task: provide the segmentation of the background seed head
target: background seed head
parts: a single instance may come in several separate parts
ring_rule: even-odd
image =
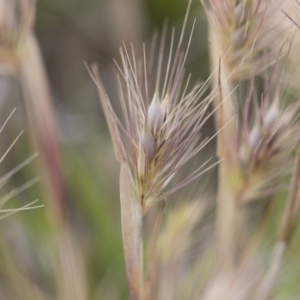
[[[21,38],[30,30],[33,24],[34,18],[33,9],[34,11],[34,0],[0,0],[0,43],[8,46],[9,47],[15,47],[19,43]]]
[[[261,107],[255,111],[255,117],[253,123],[249,129],[245,129],[243,134],[239,143],[239,157],[238,168],[241,179],[239,188],[243,189],[247,185],[247,196],[248,200],[253,200],[263,189],[272,187],[276,181],[283,178],[291,166],[291,153],[299,141],[299,125],[297,121],[297,104],[293,105],[287,109],[284,105],[280,105],[278,98],[268,99],[269,103],[266,108]],[[248,128],[249,125],[245,124],[243,125]]]

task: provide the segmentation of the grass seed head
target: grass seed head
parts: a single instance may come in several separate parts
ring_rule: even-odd
[[[211,46],[216,48],[219,54],[224,56],[224,60],[226,64],[226,72],[231,76],[232,80],[241,80],[250,78],[254,75],[260,73],[276,61],[276,49],[272,48],[273,31],[279,27],[280,20],[280,16],[274,21],[273,19],[274,13],[280,9],[275,5],[271,5],[273,1],[265,0],[226,0],[222,1],[212,0],[203,0],[209,21],[212,28],[212,32],[216,37],[214,41],[218,43]]]
[[[297,115],[299,106],[295,103],[288,107],[285,102],[284,95],[276,91],[275,93],[267,92],[262,95],[262,104],[254,109],[254,117],[251,124],[245,123],[246,117],[244,121],[244,127],[239,144],[238,158],[239,180],[238,188],[241,190],[243,201],[249,201],[255,199],[260,195],[264,195],[275,191],[276,184],[288,173],[291,167],[291,154],[298,142],[299,138],[299,125],[297,119]]]
[[[157,135],[161,128],[163,124],[165,116],[162,106],[161,102],[157,94],[158,93],[155,93],[152,101],[148,109],[147,114],[148,128],[149,126],[150,131],[154,137]]]
[[[33,24],[34,19],[35,1],[33,0],[0,0],[0,58],[1,68],[8,69],[15,68],[17,63],[17,59],[16,54],[18,54],[21,50],[22,41],[31,29]]]
[[[176,185],[165,192],[165,190],[171,180],[177,173],[180,168],[188,162],[204,147],[205,143],[199,143],[199,136],[200,130],[208,117],[206,112],[213,97],[212,95],[205,96],[208,87],[206,83],[198,83],[190,87],[190,75],[184,85],[184,68],[193,30],[190,35],[186,51],[182,52],[182,43],[185,31],[187,17],[186,16],[177,48],[174,49],[175,34],[173,29],[170,49],[167,54],[165,48],[166,26],[163,31],[158,54],[157,65],[151,67],[151,60],[147,61],[147,54],[144,46],[144,55],[143,59],[137,59],[133,45],[130,50],[124,45],[120,50],[122,64],[117,66],[120,75],[118,76],[120,97],[124,120],[124,124],[113,111],[109,102],[104,98],[101,104],[105,106],[107,118],[113,118],[112,124],[117,124],[123,134],[121,147],[124,151],[125,159],[131,172],[137,193],[145,212],[151,205],[165,198],[201,175],[205,170],[203,165]],[[156,70],[156,75],[152,76],[152,70]],[[152,52],[149,57],[154,57]],[[98,87],[103,85],[98,83]]]
[[[123,83],[120,87],[124,97],[123,110],[126,127],[123,128],[129,141],[130,146],[127,150],[127,161],[130,162],[133,177],[140,197],[145,200],[145,205],[149,206],[160,199],[162,191],[166,187],[168,183],[181,167],[186,163],[200,150],[201,146],[195,142],[198,137],[200,128],[203,126],[205,114],[212,97],[202,97],[207,87],[202,84],[197,84],[191,91],[187,93],[180,90],[182,84],[183,70],[183,65],[174,62],[178,73],[174,74],[174,78],[166,77],[164,82],[170,86],[164,91],[155,90],[147,94],[142,92],[146,84],[139,81],[138,72],[129,66],[139,65],[135,58],[130,58],[125,47],[121,53],[123,64]],[[149,105],[147,99],[152,99]],[[125,85],[127,91],[123,93]]]

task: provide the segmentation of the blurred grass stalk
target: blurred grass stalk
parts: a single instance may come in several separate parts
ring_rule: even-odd
[[[225,269],[230,272],[234,270],[237,265],[247,238],[246,209],[244,204],[262,196],[262,193],[254,195],[253,190],[258,189],[256,184],[247,179],[257,177],[256,169],[249,175],[244,172],[241,160],[241,141],[244,133],[240,126],[249,127],[247,116],[241,121],[239,116],[240,110],[244,110],[248,113],[251,94],[241,96],[241,92],[238,93],[238,86],[247,80],[251,80],[275,62],[278,55],[275,49],[270,50],[265,38],[269,31],[267,19],[268,15],[267,7],[271,1],[251,0],[247,1],[239,0],[226,0],[222,1],[212,0],[203,0],[209,22],[210,56],[212,70],[219,69],[218,76],[214,76],[214,84],[219,86],[219,94],[215,101],[215,107],[219,106],[216,116],[216,126],[219,130],[235,116],[234,121],[229,124],[219,133],[217,141],[217,155],[221,161],[219,169],[217,200],[217,232],[219,240],[220,254],[220,260]],[[261,178],[263,171],[259,170]],[[246,179],[242,179],[245,173]]]
[[[66,203],[66,190],[59,148],[55,115],[48,81],[39,47],[33,32],[33,26],[35,11],[35,0],[0,0],[0,37],[1,47],[0,54],[2,73],[16,76],[20,83],[22,96],[31,137],[34,144],[39,153],[40,171],[42,172],[46,189],[43,195],[48,198],[49,209],[47,209],[57,240],[58,254],[60,258],[56,279],[60,288],[60,300],[81,300],[85,299],[85,292],[83,271],[81,267],[80,256],[76,252],[78,248],[75,243],[68,222]]]
[[[217,232],[219,240],[220,254],[220,262],[226,274],[234,274],[245,253],[249,226],[247,222],[246,203],[265,196],[264,188],[274,189],[274,177],[281,180],[279,170],[288,166],[281,163],[288,157],[290,151],[298,142],[294,143],[283,139],[290,134],[294,137],[299,127],[293,124],[293,113],[298,109],[296,104],[289,110],[284,111],[280,105],[283,100],[281,93],[281,81],[275,83],[272,79],[280,57],[284,48],[283,43],[279,52],[266,37],[274,30],[276,39],[282,37],[281,41],[275,44],[279,45],[289,33],[279,34],[281,29],[280,17],[274,15],[278,7],[268,0],[260,1],[227,0],[223,1],[209,0],[206,9],[209,21],[210,51],[212,70],[219,69],[219,74],[214,79],[214,84],[219,86],[219,96],[216,100],[216,106],[220,105],[216,117],[216,125],[218,129],[224,126],[233,116],[237,116],[236,121],[227,126],[220,132],[217,142],[217,155],[222,160],[219,169],[219,182],[217,200]],[[294,228],[297,219],[299,207],[299,196],[298,192],[299,178],[299,151],[292,183],[277,241],[275,245],[269,268],[259,284],[255,299],[270,299],[275,289],[281,268],[282,261]],[[250,101],[254,102],[253,95],[243,95],[236,92],[238,85],[246,80],[250,81],[273,64],[269,81],[264,78],[264,88],[261,99],[257,99],[257,109],[254,109],[254,117],[248,121]],[[254,150],[243,152],[243,146],[248,147],[253,144]],[[245,110],[242,121],[239,116],[239,110]],[[252,161],[253,168],[248,166],[248,154]],[[286,116],[288,121],[286,127],[283,120]],[[270,91],[275,89],[274,96]],[[284,143],[289,143],[287,149]]]
[[[289,245],[297,223],[299,217],[300,209],[300,196],[299,192],[300,174],[300,147],[299,147],[295,161],[294,172],[291,181],[289,195],[285,207],[280,226],[278,232],[277,237],[277,241],[274,248],[270,261],[270,265],[259,286],[257,290],[255,298],[256,300],[265,299],[271,299],[279,279],[281,269],[283,261],[284,256]]]
[[[230,120],[237,115],[235,92],[235,87],[236,83],[232,74],[236,66],[232,66],[226,59],[227,51],[234,51],[234,49],[230,49],[231,45],[223,45],[224,40],[230,39],[231,32],[226,32],[226,28],[231,31],[231,27],[221,23],[225,19],[229,18],[232,23],[233,16],[229,14],[234,12],[233,1],[227,0],[223,3],[214,0],[210,0],[208,6],[204,3],[209,21],[210,57],[212,71],[218,69],[220,71],[213,77],[215,86],[219,85],[219,94],[215,101],[215,105],[218,109],[215,116],[217,130],[224,129],[217,135],[217,157],[221,160],[218,173],[217,210],[217,233],[219,240],[220,260],[225,269],[230,272],[233,270],[238,251],[237,246],[238,237],[237,232],[243,230],[241,211],[236,205],[238,195],[235,194],[230,185],[229,179],[230,169],[234,159],[232,157],[236,156],[235,147],[237,140],[236,121],[234,120],[227,124]],[[226,123],[227,127],[223,128]],[[225,11],[226,5],[228,9]]]
[[[19,71],[18,75],[21,84],[22,96],[32,139],[39,152],[41,167],[47,188],[47,192],[45,193],[50,200],[49,203],[52,207],[53,214],[56,218],[55,222],[58,227],[64,226],[63,224],[66,220],[66,215],[65,190],[62,167],[60,159],[59,147],[57,137],[57,131],[56,124],[50,91],[41,56],[37,42],[31,31],[26,37],[22,46],[22,52],[19,56]]]

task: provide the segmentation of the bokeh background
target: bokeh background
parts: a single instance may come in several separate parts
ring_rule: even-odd
[[[95,86],[89,75],[85,64],[97,63],[107,91],[118,111],[118,104],[113,59],[119,60],[119,48],[123,42],[140,46],[144,42],[148,45],[155,30],[161,31],[164,20],[168,19],[170,28],[174,25],[178,39],[188,0],[37,0],[35,31],[42,53],[52,93],[57,122],[62,158],[63,171],[67,182],[66,209],[71,230],[74,234],[75,244],[83,265],[83,271],[89,299],[128,299],[128,295],[122,246],[118,185],[119,167],[115,159],[109,134],[99,102]],[[0,232],[0,299],[24,299],[22,295],[34,293],[36,287],[56,300],[57,292],[55,273],[56,254],[51,215],[43,186],[37,183],[12,199],[7,206],[18,207],[37,199],[45,207],[25,212],[20,212],[1,221]],[[21,95],[18,84],[14,78],[1,75],[0,79],[1,97],[0,102],[2,123],[15,106],[17,110],[0,136],[0,149],[3,154],[19,132],[27,129],[1,164],[1,173],[4,174],[36,151],[32,146],[26,125]],[[188,23],[188,32],[192,26],[193,18],[197,19],[193,38],[186,66],[187,72],[192,72],[194,80],[205,80],[209,75],[207,23],[200,1],[193,1]],[[1,191],[3,195],[39,175],[39,167],[33,162],[15,175]],[[285,287],[279,294],[286,296],[297,288],[299,269],[293,266],[287,278]],[[201,189],[202,181],[213,190],[216,179],[214,171],[196,183]],[[291,258],[286,266],[299,262],[296,243],[288,254]],[[199,155],[205,157],[214,155],[214,141]],[[211,135],[214,131],[213,120],[209,119],[204,129],[205,135]],[[21,291],[16,292],[17,285]],[[276,227],[276,223],[270,225]]]
[[[187,0],[62,0],[37,0],[35,31],[42,53],[51,89],[57,121],[63,168],[67,184],[67,211],[70,225],[75,236],[76,246],[82,258],[89,299],[128,299],[128,295],[122,246],[118,187],[119,167],[115,159],[110,138],[94,84],[84,64],[97,63],[109,95],[118,111],[118,102],[113,59],[119,60],[119,48],[123,42],[132,43],[139,47],[144,42],[148,45],[155,31],[160,32],[166,18],[169,23],[167,44],[170,39],[171,27],[175,26],[177,40],[180,31],[187,5]],[[0,266],[0,299],[24,299],[14,291],[16,283],[23,286],[23,295],[34,290],[32,282],[55,299],[57,294],[54,274],[56,254],[54,244],[51,215],[46,193],[42,183],[36,183],[8,202],[8,207],[18,207],[37,199],[45,207],[18,213],[1,221],[1,234],[0,249],[1,253]],[[25,128],[25,132],[0,166],[3,175],[36,151],[32,146],[26,124],[21,92],[16,78],[1,75],[0,84],[2,96],[0,100],[2,123],[16,106],[16,111],[1,134],[0,148],[3,154],[19,132]],[[199,2],[194,0],[189,18],[188,33],[191,28],[193,19],[197,18],[193,41],[187,63],[187,71],[193,73],[194,80],[206,79],[209,73],[206,28],[206,18]],[[3,195],[41,174],[37,164],[33,162],[16,174],[2,190]],[[213,133],[213,123],[211,119],[206,126],[207,134]],[[213,143],[205,152],[210,152],[214,148]]]

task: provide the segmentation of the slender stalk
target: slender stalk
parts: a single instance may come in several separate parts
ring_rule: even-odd
[[[287,201],[285,209],[282,220],[281,226],[279,230],[278,239],[289,243],[293,233],[299,212],[300,199],[299,198],[299,191],[300,169],[300,147],[297,153],[294,172],[291,182],[289,197]]]
[[[292,177],[289,195],[283,215],[281,224],[278,235],[278,240],[275,245],[271,259],[269,268],[263,278],[259,286],[256,294],[255,299],[260,300],[266,300],[271,299],[275,289],[278,281],[283,260],[285,253],[287,249],[293,233],[299,213],[300,202],[299,195],[300,164],[300,147],[297,153],[294,172]]]
[[[141,234],[142,228],[142,208],[138,198],[134,189],[133,181],[130,173],[126,165],[122,163],[120,174],[120,191],[121,211],[123,244],[125,259],[128,280],[131,298],[133,300],[142,300],[143,298],[143,242]]]
[[[279,240],[276,244],[272,254],[270,267],[264,276],[258,289],[254,298],[256,300],[266,300],[271,299],[277,284],[282,264],[283,258],[287,248],[287,244],[283,241]]]
[[[40,171],[43,175],[46,191],[43,195],[47,195],[50,208],[50,219],[58,237],[57,244],[60,263],[59,264],[59,282],[58,282],[60,297],[65,300],[84,300],[86,294],[82,268],[79,254],[75,254],[74,240],[69,228],[66,207],[66,189],[60,155],[57,130],[56,126],[57,122],[54,114],[53,103],[47,78],[40,51],[35,37],[32,33],[28,33],[23,42],[18,58],[18,74],[26,113],[32,140],[39,152]]]
[[[155,298],[156,291],[155,286],[157,282],[158,272],[158,258],[157,247],[159,235],[161,227],[162,218],[165,206],[165,203],[162,203],[157,212],[152,238],[149,256],[146,274],[145,283],[145,300],[150,300]]]
[[[59,258],[57,261],[58,264],[56,270],[55,278],[57,282],[58,295],[56,299],[61,300],[84,300],[88,299],[87,294],[85,282],[86,281],[83,263],[82,255],[78,246],[79,242],[80,241],[76,240],[71,230],[66,226],[64,226],[57,235],[57,245],[54,245],[57,247]]]
[[[225,267],[226,268],[232,269],[235,260],[236,250],[236,235],[238,211],[236,204],[236,198],[230,186],[228,179],[230,175],[230,171],[229,166],[235,147],[231,147],[236,143],[236,134],[234,122],[229,123],[224,129],[223,127],[235,116],[234,95],[232,94],[233,84],[230,79],[228,70],[226,66],[220,58],[220,53],[222,53],[216,33],[212,27],[210,27],[209,33],[211,44],[210,52],[212,69],[215,69],[219,64],[219,71],[218,78],[215,77],[215,83],[218,83],[219,87],[219,95],[215,100],[215,107],[219,107],[216,114],[216,124],[217,130],[223,128],[221,132],[217,135],[217,156],[221,161],[219,167],[217,201],[217,232],[219,239],[220,259]]]
[[[66,216],[65,203],[66,195],[58,143],[56,123],[50,90],[41,55],[37,42],[33,34],[28,34],[24,42],[21,55],[19,57],[19,77],[24,104],[31,135],[33,142],[39,151],[41,170],[44,175],[47,192],[52,208],[57,222],[61,224],[65,222]]]

